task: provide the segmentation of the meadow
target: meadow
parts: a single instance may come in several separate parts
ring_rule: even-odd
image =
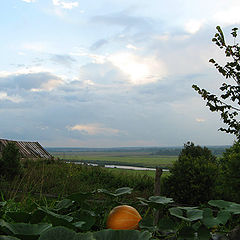
[[[77,161],[87,163],[93,163],[101,165],[109,164],[122,165],[136,166],[154,168],[158,166],[165,168],[171,167],[172,163],[177,160],[177,156],[172,156],[156,155],[146,152],[109,152],[55,152],[50,153],[55,157],[67,161]]]

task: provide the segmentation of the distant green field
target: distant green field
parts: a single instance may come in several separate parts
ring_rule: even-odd
[[[122,173],[132,175],[145,175],[149,176],[153,178],[155,178],[155,171],[147,170],[148,171],[144,170],[129,170],[125,169],[111,168],[106,168],[107,170],[116,174],[120,174]],[[170,175],[170,172],[163,172],[162,176],[164,177]]]
[[[75,153],[69,152],[55,152],[51,154],[53,154],[55,158],[56,157],[60,158],[61,160],[74,161],[79,161],[84,162],[101,164],[103,165],[108,164],[129,165],[133,166],[152,167],[160,166],[163,167],[168,167],[172,165],[175,160],[176,162],[177,156],[166,156],[152,155],[148,153],[142,152],[144,153],[134,152],[73,152]]]

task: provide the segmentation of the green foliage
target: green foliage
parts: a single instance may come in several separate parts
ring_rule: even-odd
[[[240,202],[240,191],[239,193],[240,185],[240,142],[238,141],[233,144],[233,146],[228,149],[223,153],[223,157],[221,158],[222,168],[223,187],[224,193],[223,193],[226,197],[228,199],[233,201]]]
[[[2,157],[0,161],[0,175],[5,177],[9,179],[13,179],[16,175],[20,173],[21,168],[20,161],[20,155],[19,150],[15,143],[8,143],[3,150],[2,155]]]
[[[184,147],[181,152],[177,161],[174,163],[172,168],[170,169],[171,175],[164,179],[163,190],[164,194],[171,197],[176,201],[180,203],[191,204],[197,204],[206,202],[211,199],[215,197],[215,183],[218,176],[218,167],[216,161],[216,157],[212,155],[210,151],[205,147],[196,146],[192,143],[188,142]]]
[[[216,26],[217,32],[212,40],[218,47],[224,51],[227,61],[227,63],[223,66],[219,65],[213,58],[208,61],[211,62],[219,72],[220,74],[224,76],[227,80],[232,79],[235,84],[224,82],[219,89],[223,93],[219,96],[211,93],[204,89],[201,89],[196,85],[191,86],[201,95],[203,99],[207,101],[206,105],[208,106],[211,111],[216,112],[220,112],[221,118],[228,127],[218,129],[227,133],[234,134],[239,141],[240,137],[240,122],[238,118],[237,118],[240,111],[240,74],[240,48],[239,44],[235,42],[237,36],[237,32],[238,28],[233,28],[231,33],[234,39],[234,44],[230,45],[226,44],[223,33],[220,27]]]
[[[123,195],[128,195],[132,190],[126,187],[121,189],[117,189],[112,193],[107,190],[98,189],[93,192],[84,193],[80,192],[58,200],[52,207],[46,206],[36,206],[31,212],[24,212],[19,209],[11,209],[12,203],[10,201],[0,202],[0,210],[3,214],[0,217],[0,239],[19,240],[31,239],[42,240],[67,239],[84,240],[116,240],[120,239],[131,240],[155,240],[160,239],[165,240],[170,239],[174,240],[178,239],[199,240],[219,239],[215,236],[221,235],[225,238],[232,230],[227,226],[232,220],[234,216],[240,216],[240,204],[219,200],[211,200],[203,207],[192,207],[172,206],[174,203],[172,199],[161,196],[152,196],[147,199],[141,198],[137,198],[138,202],[134,201],[130,204],[138,210],[143,218],[139,223],[140,230],[118,230],[106,229],[106,219],[103,215],[107,216],[113,207],[119,205],[126,203],[117,198]],[[155,224],[154,217],[155,210],[165,209],[159,219]],[[105,208],[99,211],[99,194],[108,199],[102,200],[105,204]],[[96,210],[93,210],[93,206],[97,206]],[[116,197],[115,193],[119,193]],[[21,219],[25,219],[24,223]]]

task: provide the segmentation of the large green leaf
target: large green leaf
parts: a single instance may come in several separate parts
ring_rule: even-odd
[[[178,228],[178,224],[172,219],[168,217],[163,217],[165,218],[160,218],[158,222],[158,229],[163,232],[173,232]]]
[[[221,209],[225,209],[232,205],[234,203],[232,202],[221,200],[211,200],[207,203],[211,206],[217,207]]]
[[[20,240],[20,239],[12,236],[8,236],[0,235],[0,240]]]
[[[74,240],[76,237],[76,233],[73,231],[64,227],[54,227],[50,229],[41,234],[39,240]]]
[[[78,227],[79,229],[83,231],[87,231],[91,229],[91,228],[94,224],[96,220],[96,216],[95,216],[94,212],[86,210],[80,209],[80,210],[73,213],[72,214],[73,217],[79,221],[76,223],[74,223],[74,226]]]
[[[132,190],[132,188],[127,187],[124,187],[116,189],[114,192],[111,192],[105,189],[98,189],[98,192],[103,193],[110,196],[116,197],[126,194],[131,194]]]
[[[195,208],[190,207],[186,208],[182,207],[174,207],[169,209],[170,214],[178,218],[188,221],[192,222],[197,220],[202,219],[203,215],[203,211]]]
[[[162,206],[173,202],[173,199],[172,198],[168,198],[163,196],[152,196],[147,200],[145,199],[140,197],[136,198],[139,200],[145,205],[147,204],[148,205],[152,208],[158,209],[162,207]]]
[[[67,199],[69,199],[75,201],[79,203],[83,203],[84,201],[90,197],[91,197],[92,194],[96,192],[94,191],[95,192],[85,193],[81,192],[72,194],[67,197]]]
[[[213,216],[213,210],[209,208],[204,208],[203,211],[203,216],[202,220],[201,220],[206,227],[210,228],[218,226],[221,224],[224,225],[228,221],[231,216],[229,212],[225,210],[223,210],[219,211],[216,217]]]
[[[135,230],[116,230],[106,229],[108,230],[103,230],[98,232],[94,232],[93,235],[94,236],[96,240],[149,240],[151,237],[151,233],[147,231],[142,232]]]
[[[55,213],[51,211],[45,207],[42,207],[38,208],[38,209],[46,214],[55,218],[66,220],[67,222],[71,222],[73,219],[73,217],[67,215],[63,215]]]
[[[142,232],[135,230],[110,230],[110,229],[97,232],[81,233],[77,233],[64,227],[54,227],[41,234],[39,240],[149,240],[151,237],[151,233],[150,233],[146,231]]]
[[[230,212],[234,214],[240,214],[240,204],[234,203],[236,202],[232,202],[221,200],[212,200],[208,202],[209,204],[209,205],[220,208],[221,209],[223,209]]]
[[[56,204],[55,208],[53,209],[57,211],[68,208],[73,205],[73,201],[70,199],[64,199],[62,200]]]
[[[51,211],[44,207],[40,207],[42,208],[37,208],[46,214],[47,216],[48,221],[54,226],[64,226],[71,229],[75,230],[76,228],[76,227],[72,222],[74,218],[70,216],[66,215],[57,214]]]
[[[6,228],[15,235],[39,235],[43,232],[52,227],[52,225],[50,224],[44,223],[36,224],[18,223],[10,223],[3,221],[5,220],[0,219],[0,225],[2,228]]]

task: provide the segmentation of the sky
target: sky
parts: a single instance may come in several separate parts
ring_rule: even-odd
[[[37,141],[47,147],[86,147],[181,146],[189,140],[198,145],[231,145],[235,137],[217,130],[223,125],[219,114],[210,112],[202,98],[192,88],[193,83],[215,94],[224,80],[208,60],[212,58],[219,62],[224,62],[224,55],[211,40],[216,32],[216,26],[221,26],[228,40],[232,45],[231,29],[240,25],[240,0],[167,0],[87,0],[1,0],[0,15],[0,54],[0,138],[25,141]]]

